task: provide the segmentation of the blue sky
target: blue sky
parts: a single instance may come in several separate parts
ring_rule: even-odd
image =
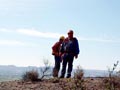
[[[54,65],[54,59],[52,55],[51,54],[51,49],[52,45],[56,42],[61,35],[63,35],[67,36],[67,33],[69,29],[73,29],[75,34],[73,35],[79,39],[80,53],[79,58],[74,60],[74,68],[76,68],[76,66],[80,65],[85,69],[107,69],[107,67],[112,67],[113,63],[120,60],[120,4],[119,6],[120,1],[118,0],[58,0],[4,0],[0,0],[0,65],[5,65],[28,66],[42,66],[43,64],[43,60],[47,58],[52,66]],[[119,70],[120,66],[118,66]]]

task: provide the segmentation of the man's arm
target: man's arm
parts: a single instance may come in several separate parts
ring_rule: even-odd
[[[77,60],[78,56],[78,55],[80,52],[78,40],[75,38],[75,57]]]

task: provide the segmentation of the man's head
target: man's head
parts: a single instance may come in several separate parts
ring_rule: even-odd
[[[73,30],[69,30],[68,33],[68,38],[71,39],[73,38],[73,32],[74,34]]]

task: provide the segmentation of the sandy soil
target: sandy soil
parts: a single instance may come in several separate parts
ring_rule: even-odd
[[[85,78],[83,82],[75,81],[76,80],[69,78],[71,79],[65,79],[53,78],[51,79],[46,79],[42,81],[33,82],[29,81],[25,81],[19,80],[14,81],[0,82],[0,90],[83,90],[80,88],[83,88],[85,90],[107,90],[105,86],[103,84],[103,78]],[[116,89],[116,90],[120,90],[120,89]]]

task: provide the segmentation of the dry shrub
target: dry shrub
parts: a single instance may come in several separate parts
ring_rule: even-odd
[[[106,77],[103,81],[103,83],[107,90],[120,90],[120,78],[118,73],[115,73],[115,70],[118,65],[119,61],[117,61],[113,66],[113,68],[111,70],[109,67],[108,72],[109,73],[108,77]]]
[[[120,77],[114,76],[113,75],[111,83],[113,84],[115,88],[119,88],[120,90]]]
[[[103,79],[103,84],[106,88],[106,90],[119,90],[120,88],[120,77],[116,76],[112,76],[111,78],[107,77]]]
[[[40,78],[40,80],[43,80],[46,76],[46,78],[52,76],[51,72],[49,72],[50,68],[50,64],[48,60],[46,59],[44,59],[44,63],[45,67],[43,69],[42,67],[40,73],[41,71],[40,75],[41,73]]]
[[[75,90],[79,88],[79,90],[86,90],[86,87],[84,83],[84,78],[83,80],[84,74],[83,69],[79,66],[78,65],[76,72],[74,72],[74,84],[75,84],[74,88]]]
[[[83,79],[84,74],[83,70],[79,65],[74,73],[74,77],[72,78],[62,79],[60,79],[64,81],[59,81],[60,87],[61,85],[62,90],[87,90],[84,82],[84,77]]]
[[[78,66],[76,71],[74,73],[74,77],[75,79],[79,79],[79,80],[83,79],[84,74],[83,69],[79,66]]]
[[[26,81],[37,81],[39,76],[39,72],[38,74],[37,70],[30,70],[32,71],[28,71],[23,74],[22,79]]]

